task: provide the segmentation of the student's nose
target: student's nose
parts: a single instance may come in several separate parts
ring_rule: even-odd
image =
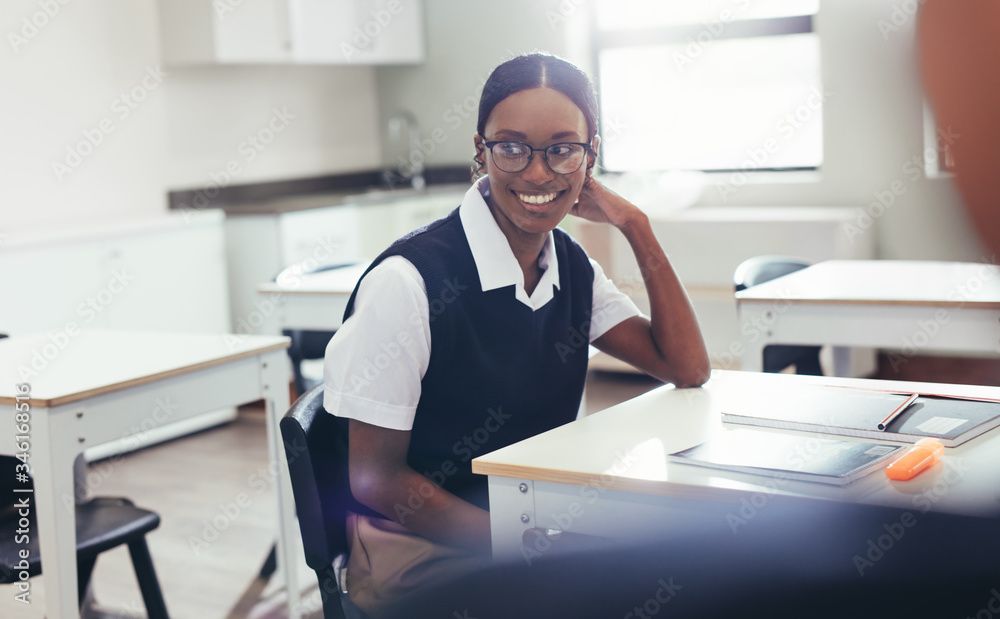
[[[521,173],[523,180],[533,184],[540,185],[545,183],[553,179],[555,175],[549,167],[545,160],[544,153],[535,151],[528,165]]]

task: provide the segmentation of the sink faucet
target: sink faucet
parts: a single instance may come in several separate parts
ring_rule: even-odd
[[[389,119],[388,126],[388,135],[390,142],[397,143],[401,141],[401,134],[405,126],[409,150],[406,156],[401,157],[399,170],[406,177],[410,177],[411,185],[414,189],[422,189],[426,184],[424,176],[424,159],[426,155],[422,149],[420,131],[418,122],[414,114],[404,110]]]

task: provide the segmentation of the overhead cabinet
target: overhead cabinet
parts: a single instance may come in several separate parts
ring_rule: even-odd
[[[211,64],[406,64],[423,62],[425,54],[422,0],[163,0],[159,4],[164,61],[169,66]]]

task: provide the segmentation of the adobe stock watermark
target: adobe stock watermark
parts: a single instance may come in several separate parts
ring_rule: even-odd
[[[772,156],[777,153],[797,135],[802,129],[810,124],[821,120],[823,105],[834,95],[817,87],[813,87],[803,102],[793,109],[787,112],[775,123],[773,130],[781,138],[767,137],[759,146],[746,149],[747,156],[740,164],[737,171],[730,174],[727,182],[718,185],[718,190],[723,201],[728,201],[728,196],[746,185],[750,178],[749,173],[766,167]]]
[[[66,177],[79,168],[118,127],[118,123],[125,121],[162,83],[168,74],[157,65],[153,67],[146,66],[146,72],[136,85],[129,90],[121,93],[111,102],[110,109],[112,116],[104,116],[95,125],[80,130],[84,138],[66,147],[66,154],[62,159],[53,161],[51,167],[58,181],[62,183]]]
[[[209,184],[195,191],[190,205],[182,203],[178,206],[185,218],[189,219],[191,210],[203,209],[209,206],[211,200],[218,196],[221,190],[234,182],[244,171],[244,167],[257,159],[292,123],[296,119],[296,115],[288,110],[287,105],[280,108],[272,108],[270,117],[258,130],[248,135],[236,147],[237,156],[227,161],[221,169],[209,172]]]
[[[398,156],[396,169],[384,172],[383,177],[390,188],[400,183],[409,182],[424,165],[426,161],[460,129],[470,118],[475,122],[478,112],[480,94],[491,72],[486,72],[478,77],[472,91],[460,100],[453,103],[441,113],[442,123],[434,128],[429,135],[412,141],[409,152]],[[514,55],[508,50],[508,55]]]
[[[416,342],[416,337],[423,337],[422,333],[418,334],[417,329],[422,330],[424,320],[419,311],[414,311],[407,321],[408,326],[414,330],[412,332],[405,329],[399,330],[395,336],[381,343],[377,352],[367,358],[349,378],[354,394],[359,394],[362,389],[369,387]],[[460,284],[457,277],[444,279],[436,298],[428,300],[428,310],[427,325],[431,324],[446,311],[447,307],[456,301],[469,286]]]
[[[355,26],[353,35],[350,41],[341,41],[340,49],[345,59],[349,61],[355,60],[357,56],[363,56],[362,52],[371,47],[374,41],[384,34],[386,28],[400,15],[405,12],[406,7],[410,6],[411,2],[405,3],[401,0],[389,0],[384,8],[372,11],[369,15],[369,19],[359,26]]]
[[[425,505],[427,500],[434,496],[438,489],[442,488],[449,478],[458,473],[458,465],[453,459],[443,461],[438,470],[421,472],[425,479],[416,487],[407,487],[407,499],[405,504],[399,503],[394,504],[393,509],[399,523],[405,525],[407,520]],[[503,407],[499,405],[495,408],[489,408],[482,424],[471,432],[463,436],[452,445],[452,453],[463,463],[469,462],[480,449],[512,418],[511,414],[503,412]]]
[[[977,611],[974,617],[967,615],[966,619],[987,619],[1000,618],[1000,591],[995,587],[989,591],[990,596],[986,603],[981,609]]]
[[[225,335],[224,340],[229,351],[233,351],[246,341],[247,337],[256,334],[258,329],[270,318],[276,314],[285,298],[284,292],[273,292],[253,301],[253,309],[245,315],[237,318],[234,327],[235,333]],[[328,235],[318,240],[310,255],[282,271],[276,283],[289,290],[294,290],[302,286],[302,278],[332,257],[341,244]]]
[[[23,17],[17,30],[9,31],[7,37],[12,49],[16,55],[20,54],[21,49],[38,36],[61,12],[63,8],[69,4],[72,0],[36,0],[39,9],[30,15]]]
[[[879,19],[876,24],[884,41],[888,40],[891,34],[898,32],[912,20],[918,12],[920,6],[927,0],[903,0],[894,3],[888,19]]]
[[[554,343],[555,350],[559,357],[561,362],[565,364],[570,360],[570,356],[575,356],[575,353],[582,349],[588,349],[591,341],[590,335],[593,324],[602,325],[607,318],[621,311],[621,305],[615,304],[610,306],[604,306],[593,315],[588,312],[587,318],[577,326],[570,326],[565,342],[561,340]]]
[[[212,515],[201,520],[202,529],[199,535],[188,535],[188,548],[198,557],[223,536],[252,506],[255,499],[266,492],[276,484],[280,470],[279,462],[273,461],[249,474],[246,479],[246,486],[250,491],[242,490],[227,500],[220,501],[216,506]],[[294,444],[284,441],[283,446],[285,460],[290,463],[307,453],[308,447],[304,444]]]
[[[48,367],[51,362],[63,352],[80,333],[81,328],[90,324],[112,303],[117,296],[123,293],[135,278],[124,268],[113,270],[106,286],[102,288],[79,303],[76,308],[77,315],[82,318],[81,322],[69,321],[61,328],[47,334],[48,341],[30,351],[30,362],[18,364],[17,371],[22,382],[35,378]]]
[[[716,18],[704,21],[702,29],[693,37],[689,37],[683,53],[673,52],[673,61],[679,71],[683,72],[687,66],[693,63],[704,54],[706,49],[712,45],[724,32],[728,24],[738,19],[741,13],[750,6],[750,0],[733,0],[732,2],[736,7],[736,11],[726,8],[722,9]]]
[[[897,520],[885,523],[877,534],[867,540],[864,549],[852,556],[852,561],[861,578],[899,544],[903,542],[905,535],[918,524],[917,516],[909,510],[901,514]],[[950,457],[942,460],[943,471],[931,488],[912,497],[912,505],[924,515],[929,511],[949,493],[951,488],[958,484],[971,467],[967,466],[961,458]]]
[[[671,576],[665,581],[661,577],[656,584],[660,586],[652,596],[640,605],[635,606],[632,610],[624,615],[622,619],[647,619],[660,613],[672,599],[676,596],[679,591],[683,589],[682,585],[675,584]]]
[[[151,431],[168,423],[180,407],[170,396],[162,398],[155,398],[152,412],[137,423],[133,424],[120,435],[124,442],[122,452],[89,466],[83,485],[74,488],[74,495],[62,495],[61,500],[68,513],[72,514],[77,502],[93,495],[113,474],[118,467],[125,459],[127,454],[149,445]]]
[[[958,304],[953,307],[936,309],[931,318],[918,321],[910,334],[902,337],[900,352],[889,353],[888,359],[894,371],[930,346],[941,331],[951,320],[953,312],[963,307],[981,292],[985,284],[997,276],[996,254],[989,259],[984,258],[976,274],[959,283],[945,294],[945,298]]]
[[[914,155],[903,163],[901,170],[907,182],[900,178],[893,179],[885,188],[873,191],[874,201],[864,208],[857,208],[857,216],[853,222],[845,222],[842,226],[844,232],[851,243],[871,229],[876,221],[883,216],[897,204],[897,200],[908,192],[908,185],[925,177],[925,171],[929,165],[939,161],[940,156],[936,146],[928,146],[922,153]],[[937,138],[950,147],[961,136],[948,127],[947,129],[937,129]]]
[[[585,514],[588,506],[595,504],[614,482],[614,477],[622,475],[632,467],[637,459],[631,452],[624,454],[616,450],[614,459],[608,471],[595,478],[589,479],[587,485],[579,487],[580,500],[569,503],[564,511],[550,513],[551,520],[557,529],[545,532],[535,528],[528,530],[535,535],[535,539],[529,544],[524,543],[523,537],[520,551],[528,568],[554,546],[552,540],[557,540],[562,533],[571,531]]]

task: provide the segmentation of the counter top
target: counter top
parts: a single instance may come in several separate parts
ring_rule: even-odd
[[[427,186],[419,190],[413,188],[390,171],[363,171],[314,177],[224,186],[213,186],[169,191],[169,209],[187,211],[217,208],[229,215],[256,215],[277,214],[347,204],[377,204],[400,200],[453,193],[462,194],[470,186],[469,169],[466,165],[424,169]]]
[[[311,209],[350,204],[354,205],[377,204],[424,197],[450,194],[458,196],[455,206],[458,206],[461,197],[470,185],[458,183],[431,185],[419,190],[408,187],[391,189],[347,190],[334,191],[269,199],[258,201],[219,206],[225,211],[227,216],[240,215],[280,214]]]

